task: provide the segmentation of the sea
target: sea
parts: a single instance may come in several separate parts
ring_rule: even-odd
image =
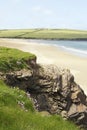
[[[59,40],[28,40],[33,42],[32,43],[34,42],[35,43],[37,43],[42,44],[55,46],[65,51],[67,51],[75,55],[77,55],[81,57],[87,57],[87,41],[73,41]]]

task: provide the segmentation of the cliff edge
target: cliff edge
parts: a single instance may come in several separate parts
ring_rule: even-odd
[[[51,114],[59,114],[66,120],[70,120],[74,122],[81,127],[87,129],[87,97],[84,92],[80,87],[74,80],[74,76],[70,73],[70,70],[66,69],[61,69],[56,66],[52,65],[38,65],[36,62],[36,56],[30,54],[30,57],[28,53],[22,53],[21,51],[21,55],[19,55],[20,53],[18,50],[13,51],[13,50],[6,48],[0,48],[0,73],[0,78],[2,81],[3,79],[5,83],[11,87],[19,87],[19,88],[24,90],[28,93],[30,93],[32,99],[33,99],[36,110],[41,112],[42,111],[46,111],[50,113]],[[17,53],[16,60],[14,54],[15,54]],[[7,52],[9,52],[8,55],[8,57],[6,56]],[[3,52],[4,50],[4,54],[3,56]],[[13,54],[13,58],[12,56],[11,54]],[[23,56],[22,58],[20,57]],[[16,68],[15,66],[16,64]]]
[[[10,86],[16,87],[17,86],[21,89],[25,90],[25,91],[30,93],[31,96],[35,102],[35,108],[39,111],[47,111],[52,114],[60,114],[64,119],[73,121],[78,125],[83,128],[87,129],[87,98],[83,91],[77,83],[75,83],[74,78],[74,77],[70,72],[68,69],[60,69],[56,66],[52,65],[37,65],[34,63],[30,70],[23,69],[23,70],[11,72],[6,74],[4,77],[4,81]]]

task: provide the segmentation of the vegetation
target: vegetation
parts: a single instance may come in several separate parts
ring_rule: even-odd
[[[22,38],[37,39],[52,39],[67,40],[87,40],[87,31],[73,30],[56,29],[27,29],[23,30],[0,30],[0,37],[7,38]]]
[[[64,121],[60,116],[56,115],[53,116],[51,115],[48,116],[46,115],[43,116],[42,114],[35,111],[34,106],[30,97],[27,96],[26,92],[22,91],[24,90],[20,90],[16,87],[17,88],[13,88],[8,86],[0,80],[0,130],[79,130],[79,128],[72,123],[68,121]],[[26,66],[25,60],[31,58],[35,57],[35,55],[29,53],[25,53],[21,51],[14,49],[5,48],[1,47],[0,50],[0,71],[5,70],[5,71],[10,70],[14,70],[18,68],[18,69]],[[21,61],[21,62],[23,65],[19,67],[16,65],[16,61]],[[22,102],[23,106],[20,105]]]
[[[12,70],[14,71],[15,70],[19,70],[25,68],[27,68],[28,67],[26,61],[29,60],[36,58],[34,57],[36,56],[30,53],[19,51],[21,50],[7,48],[3,47],[0,47],[0,71],[6,71],[4,72]]]
[[[52,116],[42,116],[34,110],[33,105],[30,99],[27,97],[25,92],[16,88],[11,88],[7,86],[1,81],[0,82],[0,130],[79,130],[75,125],[70,122],[66,121],[64,121],[61,117],[56,115]],[[25,109],[22,109],[18,104],[18,102],[24,102],[24,105]]]

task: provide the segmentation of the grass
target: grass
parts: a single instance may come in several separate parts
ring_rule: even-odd
[[[36,56],[33,54],[25,52],[19,51],[21,50],[7,48],[3,47],[0,47],[0,71],[5,71],[3,72],[10,71],[19,70],[25,68],[29,67],[28,66],[26,62],[26,61],[34,59]]]
[[[67,40],[87,40],[87,31],[73,30],[69,30],[65,29],[67,30],[61,29],[23,29],[25,30],[19,29],[21,30],[0,30],[0,37],[7,38],[28,38],[32,39],[30,38],[37,39],[52,39]]]
[[[42,114],[35,111],[34,106],[31,99],[27,97],[26,93],[22,90],[20,90],[16,87],[17,88],[12,88],[8,86],[2,81],[0,79],[0,130],[78,130],[80,129],[71,122],[67,121],[65,121],[59,116],[58,115],[42,116]],[[11,70],[22,69],[20,68],[27,66],[24,64],[26,64],[25,60],[31,58],[29,59],[35,58],[35,55],[29,53],[25,53],[16,49],[13,49],[1,47],[0,50],[0,71],[7,71]],[[22,67],[17,65],[16,61],[21,61]],[[19,102],[24,104],[24,105],[23,109],[19,104]]]
[[[0,130],[79,130],[73,123],[66,121],[64,121],[61,117],[57,115],[51,116],[42,116],[34,110],[33,105],[30,99],[26,96],[25,92],[16,88],[10,88],[3,83],[4,82],[0,81]],[[17,103],[18,101],[23,102],[24,102],[24,105],[27,110],[28,111],[23,110]]]

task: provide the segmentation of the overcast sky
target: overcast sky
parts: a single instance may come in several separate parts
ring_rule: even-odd
[[[63,28],[69,29],[67,28],[74,29],[83,29],[87,30],[87,0],[0,0],[0,29],[15,29],[20,28],[18,29],[27,28]]]

